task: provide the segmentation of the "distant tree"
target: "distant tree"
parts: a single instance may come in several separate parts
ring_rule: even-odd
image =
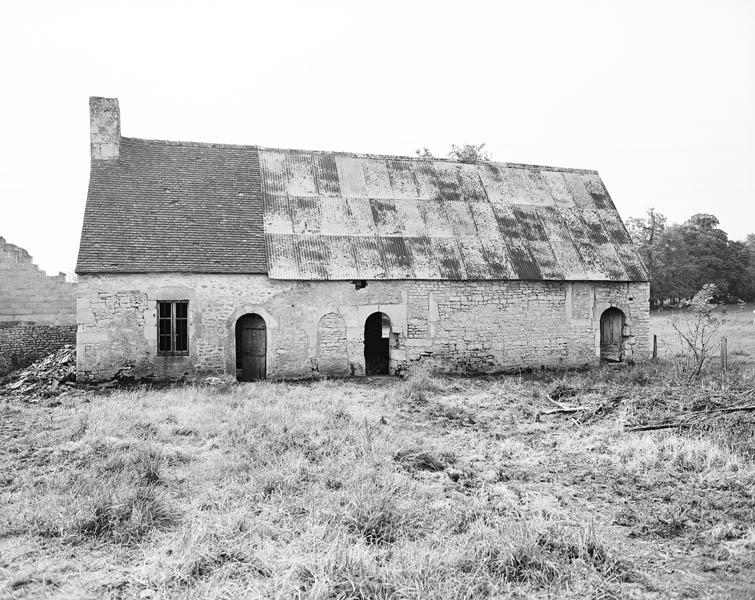
[[[453,144],[451,150],[448,155],[448,158],[459,162],[471,164],[476,164],[484,162],[488,162],[492,160],[488,153],[484,149],[485,143],[478,145],[464,143],[461,147]]]
[[[422,147],[424,148],[417,149],[415,152],[419,158],[434,158],[434,155],[432,153],[427,147]]]
[[[745,282],[743,286],[743,290],[740,297],[744,300],[749,301],[755,301],[755,234],[749,234],[743,243],[744,249],[747,254],[748,265],[745,277]]]
[[[647,212],[645,217],[631,218],[627,220],[627,227],[644,263],[648,269],[651,279],[651,300],[659,297],[653,290],[660,282],[659,275],[656,262],[665,229],[667,220],[665,216],[651,207]]]
[[[628,220],[628,227],[650,272],[651,278],[651,299],[682,298],[691,297],[707,284],[714,284],[721,295],[731,300],[742,298],[748,299],[754,293],[753,286],[751,252],[750,247],[745,243],[729,240],[727,233],[718,227],[720,221],[712,214],[696,214],[682,224],[665,225],[665,218],[658,213],[649,211],[647,217]],[[755,248],[755,237],[751,242]]]

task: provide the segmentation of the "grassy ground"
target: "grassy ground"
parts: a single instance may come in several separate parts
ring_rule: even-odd
[[[462,379],[437,378],[418,371],[407,382],[393,379],[249,384],[221,390],[210,388],[118,391],[106,396],[82,392],[62,398],[57,406],[1,401],[0,506],[0,596],[12,598],[603,598],[751,598],[755,584],[755,439],[752,413],[721,414],[690,429],[628,433],[625,426],[660,421],[671,414],[752,399],[753,379],[746,371],[684,387],[672,367],[646,366],[571,373]],[[547,394],[591,409],[573,414],[544,414],[555,407]]]
[[[746,304],[742,306],[732,305],[726,305],[726,321],[716,335],[716,345],[720,337],[726,337],[728,341],[728,352],[730,362],[755,364],[755,304]],[[653,333],[657,335],[659,356],[667,358],[680,357],[685,354],[685,347],[672,325],[674,319],[683,319],[685,315],[685,310],[668,309],[661,312],[655,311],[650,312],[650,332],[651,344]],[[719,348],[717,344],[713,352],[715,356],[719,357]]]

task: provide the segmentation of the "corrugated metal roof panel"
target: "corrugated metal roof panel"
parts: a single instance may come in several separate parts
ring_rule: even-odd
[[[394,194],[391,185],[387,165],[385,161],[368,160],[362,162],[362,167],[364,174],[368,197],[379,199],[394,199]]]
[[[420,161],[415,164],[414,171],[418,189],[418,198],[428,200],[437,200],[441,198],[440,182],[431,161]]]
[[[479,237],[470,235],[457,237],[458,244],[466,274],[466,279],[490,279],[492,274],[484,252],[482,241]]]
[[[313,161],[312,156],[304,153],[289,153],[286,158],[287,188],[287,192],[292,195],[305,196],[318,196],[318,190],[314,175]]]
[[[373,218],[379,235],[384,236],[404,235],[405,231],[405,225],[397,208],[397,201],[390,199],[380,199],[372,198],[370,202]]]
[[[311,196],[289,196],[289,205],[292,213],[293,229],[293,234],[311,234],[320,233],[322,221],[321,214],[321,199]]]
[[[263,196],[263,219],[264,231],[270,234],[293,234],[293,223],[289,206],[289,199],[287,195],[275,194],[268,194]]]
[[[339,177],[335,159],[332,155],[324,154],[316,154],[314,163],[317,188],[321,196],[341,196],[341,191]]]
[[[629,245],[620,252],[614,246],[628,243],[626,232],[597,174],[517,165],[473,165],[436,160],[261,150],[266,234],[285,238],[279,245],[269,240],[269,273],[276,278],[350,279],[483,279],[626,280],[645,274]]]
[[[431,241],[426,237],[406,237],[405,243],[411,256],[412,265],[415,278],[420,279],[439,279],[441,274]]]
[[[557,171],[541,171],[541,175],[547,186],[550,194],[553,199],[556,206],[560,208],[575,208],[575,202],[568,189],[562,173]]]
[[[453,229],[450,222],[443,202],[435,201],[419,201],[417,206],[420,216],[423,220],[425,227],[427,237],[449,237],[453,236]]]
[[[380,279],[389,279],[385,263],[379,241],[377,237],[355,236],[352,239],[352,246],[357,263],[357,269],[359,273],[359,279],[371,280]]]
[[[403,237],[381,237],[379,239],[382,250],[387,272],[387,279],[410,279],[415,278],[414,272],[412,268],[412,257]]]
[[[438,178],[441,198],[445,200],[462,200],[460,188],[460,184],[456,167],[453,163],[448,163],[436,161],[433,165]]]
[[[328,268],[330,264],[330,254],[328,244],[328,237],[308,235],[295,236],[295,242],[299,266],[299,271],[302,277],[306,279],[328,279]]]
[[[418,192],[416,180],[410,162],[398,160],[387,160],[388,173],[393,194],[392,197],[396,199],[414,199],[418,197]]]
[[[458,248],[456,239],[452,238],[431,238],[435,258],[436,257],[441,279],[458,280],[466,279],[466,274]]]
[[[473,201],[478,201],[482,202],[487,201],[487,196],[480,177],[478,165],[466,164],[458,164],[458,176],[460,183],[460,190],[463,200],[468,202]]]
[[[344,157],[339,156],[335,158],[340,187],[341,191],[345,197],[349,197],[368,198],[366,183],[361,161],[354,158]]]
[[[323,238],[329,244],[329,260],[326,266],[328,271],[328,278],[335,280],[346,280],[361,279],[357,266],[357,262],[350,236],[331,235]]]

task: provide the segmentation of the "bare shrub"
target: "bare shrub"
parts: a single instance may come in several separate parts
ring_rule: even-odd
[[[675,318],[672,322],[673,327],[685,347],[687,360],[689,368],[688,383],[699,380],[716,344],[715,335],[726,320],[725,308],[715,302],[716,297],[720,296],[720,292],[715,284],[706,284],[694,297],[689,311]]]

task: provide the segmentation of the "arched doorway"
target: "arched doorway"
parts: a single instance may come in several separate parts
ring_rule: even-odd
[[[623,342],[622,338],[625,319],[624,313],[617,308],[611,307],[604,311],[600,319],[600,355],[601,359],[609,362],[621,362],[623,358]]]
[[[245,314],[236,321],[236,368],[242,372],[237,378],[241,381],[254,381],[266,378],[266,325],[264,319],[256,314]]]
[[[391,329],[391,324],[389,318],[385,313],[377,312],[372,314],[366,319],[364,333],[364,343],[365,373],[368,375],[385,375],[389,374],[389,344]]]

